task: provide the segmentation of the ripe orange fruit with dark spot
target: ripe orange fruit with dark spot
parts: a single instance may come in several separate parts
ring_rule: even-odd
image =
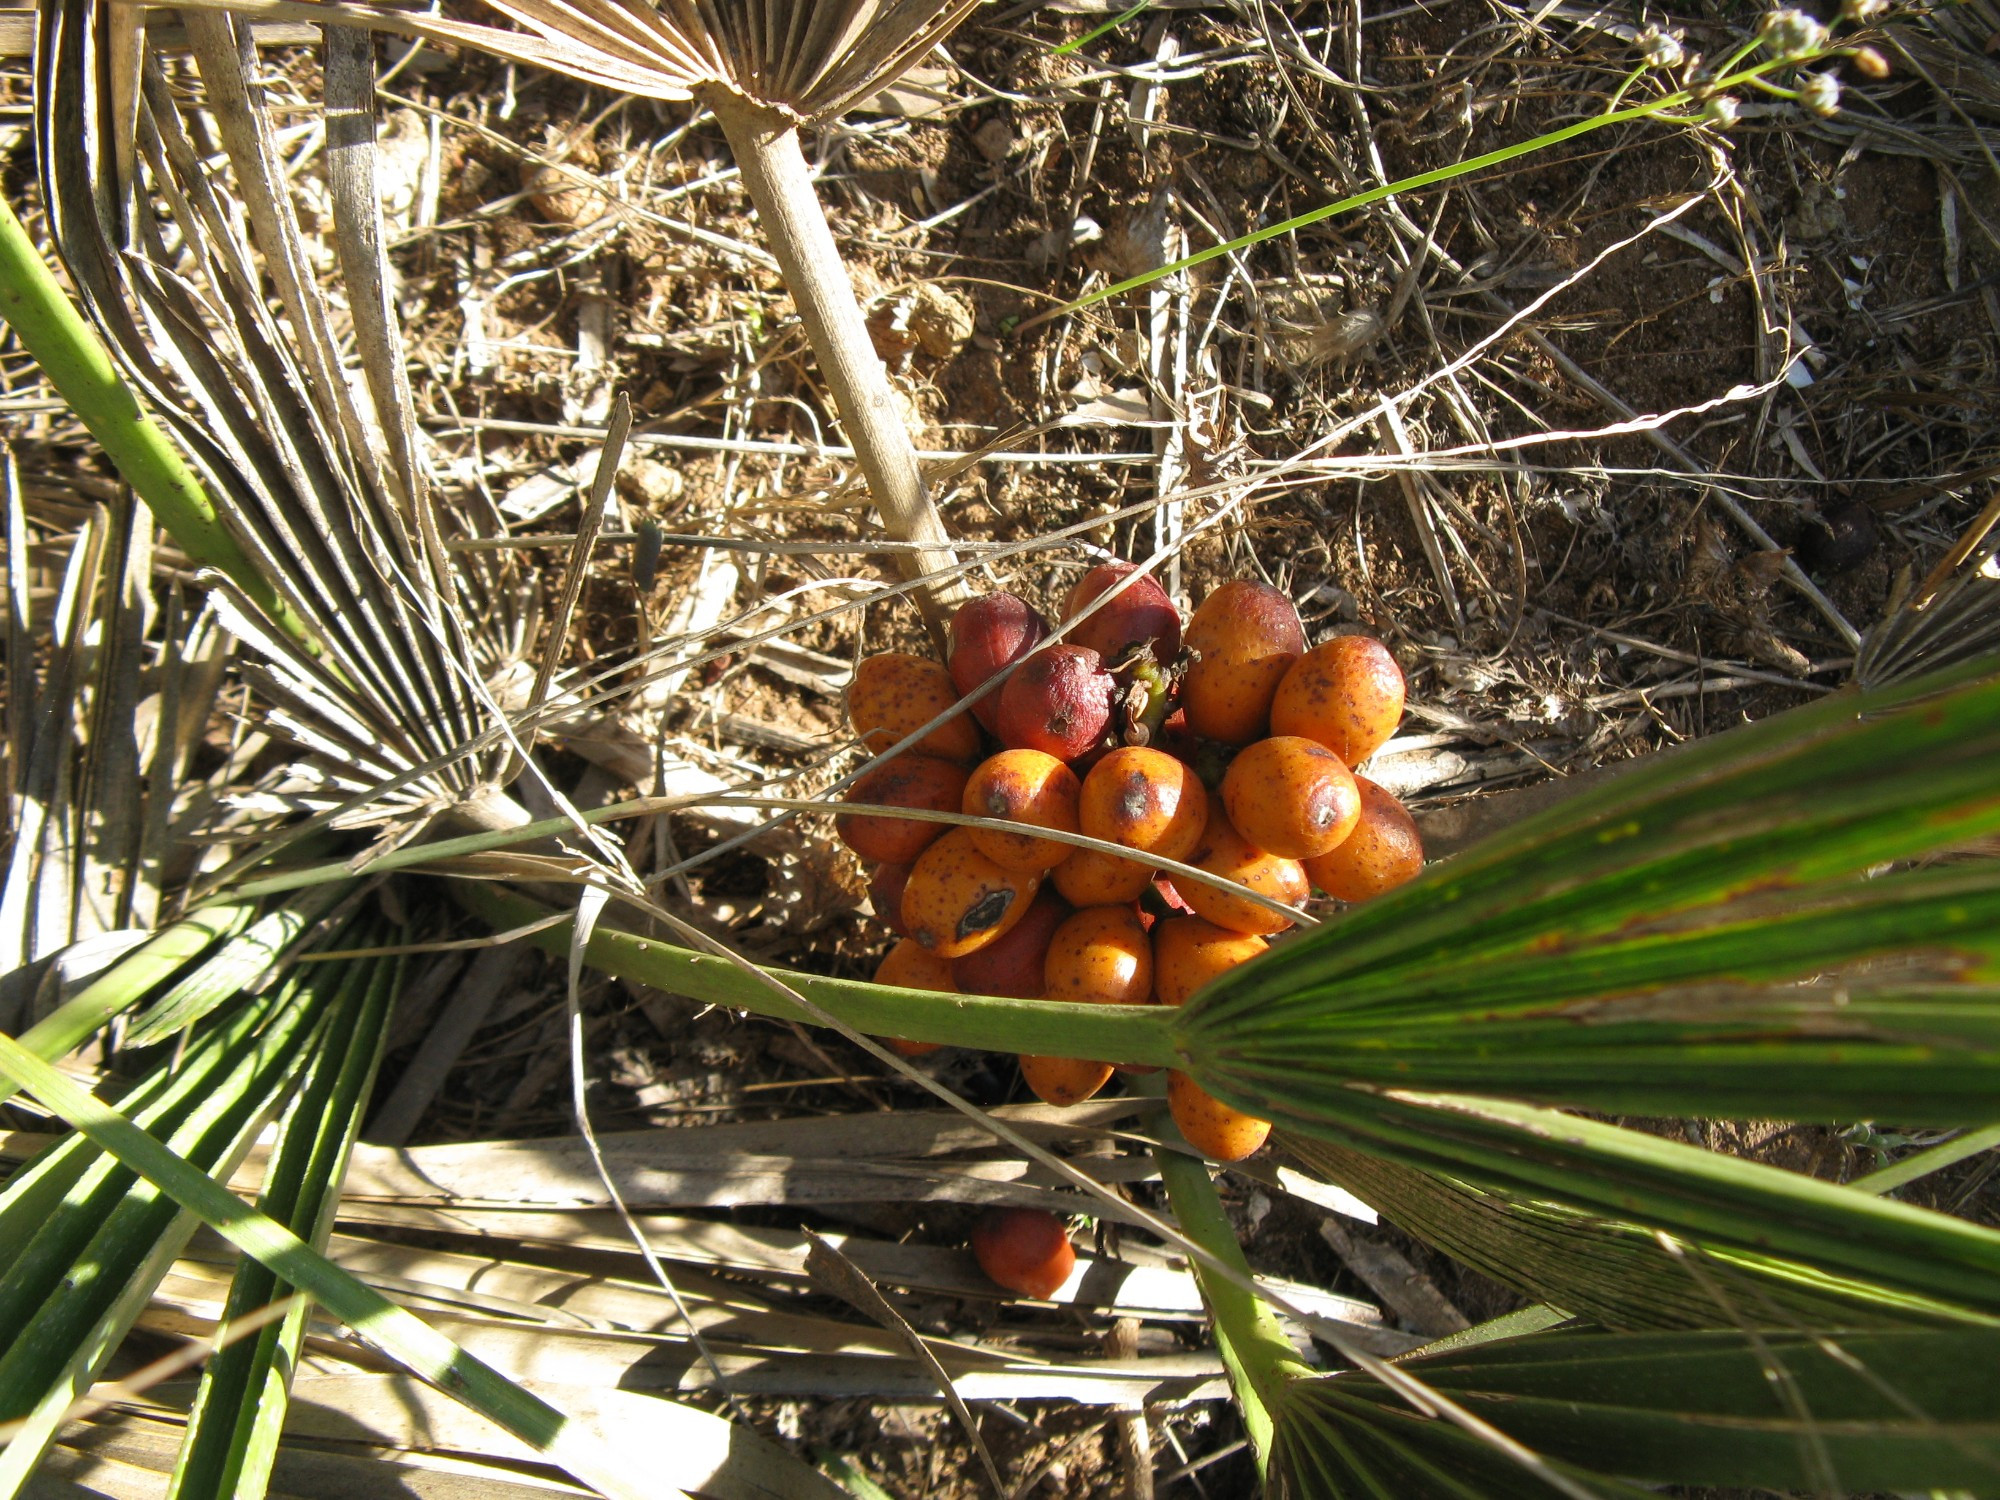
[[[862,775],[844,795],[847,802],[947,812],[960,812],[968,775],[964,765],[932,756],[904,753]],[[908,864],[945,832],[948,825],[876,814],[837,814],[834,824],[836,835],[864,861]]]
[[[1283,677],[1305,651],[1304,631],[1295,606],[1287,595],[1265,584],[1235,579],[1216,588],[1195,611],[1186,629],[1185,644],[1197,655],[1181,684],[1181,700],[1189,728],[1197,735],[1235,745],[1246,744],[1267,733],[1272,702]]]
[[[1168,1098],[1171,1116],[1190,1146],[1219,1162],[1243,1161],[1261,1148],[1270,1134],[1271,1123],[1238,1110],[1208,1094],[1190,1078],[1177,1071],[1169,1071]]]
[[[1022,919],[988,944],[949,962],[954,982],[959,993],[994,995],[1024,999],[1044,998],[1044,961],[1052,936],[1071,914],[1071,908],[1053,889],[1038,890]]]
[[[1311,882],[1328,895],[1346,902],[1364,902],[1408,882],[1423,872],[1424,858],[1421,836],[1409,812],[1394,795],[1366,777],[1356,775],[1362,806],[1356,829],[1335,849],[1305,862],[1304,869]]]
[[[1059,759],[1037,750],[1005,750],[983,761],[964,785],[960,809],[967,814],[1008,820],[1028,826],[1073,833],[1079,829],[1078,812],[1081,784],[1075,773]],[[1024,834],[976,827],[970,831],[976,846],[1001,867],[1038,875],[1062,862],[1072,852],[1073,846]]]
[[[1208,808],[1207,792],[1191,767],[1165,752],[1143,747],[1124,747],[1107,754],[1084,778],[1079,806],[1079,821],[1082,833],[1168,859],[1183,859],[1200,839]]]
[[[1284,904],[1296,906],[1308,896],[1310,887],[1305,868],[1297,861],[1266,852],[1249,843],[1234,827],[1220,798],[1211,800],[1204,832],[1185,862]],[[1193,912],[1220,927],[1244,934],[1271,934],[1292,927],[1293,921],[1239,895],[1184,878],[1174,883],[1174,891]]]
[[[932,990],[944,993],[957,993],[948,962],[937,957],[912,940],[904,939],[891,948],[878,966],[874,976],[876,983],[904,988]],[[891,1049],[906,1057],[920,1056],[939,1050],[940,1044],[890,1038],[885,1041]]]
[[[1046,1301],[1068,1281],[1077,1260],[1062,1220],[1043,1210],[1027,1208],[997,1208],[986,1211],[976,1223],[971,1236],[972,1250],[983,1272],[997,1284],[1019,1295]]]
[[[1234,828],[1255,847],[1286,858],[1302,860],[1329,852],[1349,836],[1360,818],[1360,795],[1354,776],[1340,757],[1315,740],[1293,735],[1259,740],[1237,753],[1224,776],[1221,798]]]
[[[904,890],[901,915],[912,939],[936,956],[949,960],[974,951],[997,939],[1024,917],[1040,882],[1037,877],[1006,871],[981,854],[964,828],[955,828],[927,848],[916,861]]]
[[[850,724],[871,751],[880,754],[959,701],[948,671],[936,662],[905,653],[885,653],[865,658],[857,665],[845,697]],[[979,755],[978,725],[968,713],[963,713],[937,726],[909,748],[919,753],[968,763]]]
[[[1153,930],[1154,989],[1160,1004],[1181,1005],[1212,978],[1260,955],[1269,948],[1263,937],[1229,931],[1201,917],[1170,917],[1155,922]]]
[[[1393,735],[1401,720],[1405,699],[1405,675],[1382,642],[1366,636],[1341,636],[1325,642],[1305,654],[1286,674],[1271,705],[1270,731],[1273,735],[1310,737],[1334,751],[1350,767],[1358,766]]]

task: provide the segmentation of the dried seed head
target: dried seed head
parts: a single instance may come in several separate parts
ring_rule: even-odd
[[[1839,112],[1840,86],[1838,79],[1828,72],[1810,75],[1801,86],[1799,95],[1800,103],[1814,114],[1824,117],[1831,117]]]
[[[1710,123],[1726,128],[1736,125],[1741,117],[1740,105],[1733,96],[1719,95],[1706,100],[1703,117]]]
[[[1635,41],[1645,63],[1653,67],[1668,69],[1678,68],[1686,58],[1681,42],[1675,36],[1663,32],[1656,26],[1648,26]]]
[[[1780,59],[1801,59],[1816,56],[1826,48],[1828,36],[1826,27],[1816,19],[1795,8],[1783,8],[1765,14],[1759,25],[1758,37],[1767,50]]]
[[[1853,49],[1846,54],[1858,72],[1868,79],[1877,80],[1887,78],[1891,70],[1889,61],[1874,47],[1862,46]]]

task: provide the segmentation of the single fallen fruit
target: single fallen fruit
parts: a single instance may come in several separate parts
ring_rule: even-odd
[[[1115,749],[1093,766],[1083,781],[1079,807],[1079,825],[1084,834],[1167,859],[1183,859],[1199,841],[1207,816],[1209,796],[1193,769],[1164,751],[1141,747]]]
[[[1189,1077],[1177,1071],[1169,1071],[1167,1096],[1171,1115],[1189,1145],[1219,1162],[1243,1161],[1262,1147],[1272,1130],[1270,1122],[1251,1116],[1209,1095]]]
[[[1081,784],[1075,773],[1060,760],[1039,750],[1005,750],[983,761],[963,787],[962,812],[1063,832],[1077,833]],[[1001,867],[1039,875],[1068,858],[1074,846],[1021,833],[982,828],[969,829],[979,849]]]
[[[1292,599],[1273,587],[1248,580],[1232,580],[1216,588],[1192,614],[1184,640],[1195,656],[1181,683],[1181,703],[1190,729],[1197,735],[1235,745],[1247,744],[1267,733],[1272,702],[1282,679],[1305,651],[1304,629]]]
[[[1302,860],[1327,853],[1349,836],[1360,818],[1360,795],[1353,773],[1333,751],[1303,736],[1265,738],[1246,747],[1232,761],[1223,779],[1222,800],[1233,827],[1253,846],[1283,857]]]
[[[1359,635],[1337,637],[1311,649],[1286,672],[1270,708],[1270,732],[1276,736],[1301,736],[1313,739],[1335,752],[1351,768],[1357,766],[1391,737],[1400,723],[1405,700],[1405,678],[1394,658],[1380,641]]]
[[[1023,999],[1041,999],[1045,993],[1044,961],[1051,939],[1073,910],[1052,888],[1038,891],[1021,919],[989,944],[949,961],[955,987],[960,993],[994,995]]]
[[[968,601],[955,612],[948,631],[948,670],[960,697],[968,696],[998,672],[1028,655],[1047,634],[1047,623],[1035,608],[1009,592],[996,592]],[[972,711],[987,729],[997,734],[998,688],[973,702]]]
[[[1077,848],[1051,872],[1050,877],[1058,890],[1071,905],[1079,908],[1133,902],[1152,885],[1152,868],[1131,860],[1090,849]]]
[[[1104,740],[1113,714],[1115,681],[1095,650],[1060,643],[1040,649],[1015,668],[1001,692],[995,732],[1009,748],[1038,750],[1064,762],[1081,757]]]
[[[859,661],[845,698],[850,724],[872,752],[881,754],[959,701],[947,669],[932,660],[903,653],[883,653]],[[961,714],[938,725],[909,748],[920,753],[968,763],[976,758],[980,747],[977,723],[967,714]]]
[[[996,1284],[1019,1295],[1047,1301],[1068,1281],[1077,1260],[1063,1222],[1049,1211],[1027,1208],[998,1208],[985,1211],[970,1234],[973,1252],[983,1272]]]
[[[1199,916],[1164,918],[1153,924],[1154,993],[1162,1005],[1181,1005],[1211,979],[1262,954],[1269,946],[1261,936],[1232,932]]]
[[[1364,776],[1355,776],[1361,801],[1361,815],[1352,833],[1332,851],[1305,861],[1304,871],[1312,883],[1328,895],[1346,902],[1364,902],[1402,885],[1423,872],[1424,858],[1421,836],[1409,812],[1394,795]]]
[[[969,773],[959,762],[914,753],[900,755],[862,775],[845,795],[846,802],[946,812],[960,812]],[[846,813],[835,816],[835,835],[864,861],[909,864],[946,831],[948,825],[876,814]]]
[[[1072,627],[1065,638],[1073,644],[1095,649],[1107,664],[1118,665],[1127,650],[1139,642],[1149,643],[1159,664],[1171,664],[1179,653],[1182,635],[1179,615],[1167,593],[1153,577],[1144,574],[1133,581],[1086,620]],[[1067,595],[1062,612],[1065,619],[1073,618],[1138,569],[1132,563],[1110,562],[1091,568]]]
[[[955,828],[927,848],[916,861],[904,890],[900,915],[912,939],[937,956],[947,960],[967,954],[997,939],[1024,917],[1040,882],[1037,877],[1006,871],[980,853],[965,828]]]
[[[879,964],[873,982],[904,988],[956,993],[949,963],[930,953],[914,941],[904,939],[891,948]],[[940,1050],[940,1044],[889,1038],[884,1041],[893,1050],[906,1057],[920,1056]]]
[[[1295,906],[1304,901],[1312,884],[1300,862],[1260,850],[1243,838],[1230,821],[1220,798],[1211,799],[1206,826],[1185,862],[1286,905]],[[1294,925],[1292,919],[1237,894],[1184,878],[1172,886],[1177,897],[1195,913],[1219,927],[1246,934],[1272,934]]]

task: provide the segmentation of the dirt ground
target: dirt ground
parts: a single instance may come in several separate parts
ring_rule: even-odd
[[[1091,561],[1179,548],[1164,574],[1187,605],[1229,576],[1264,576],[1297,599],[1311,633],[1359,623],[1389,642],[1410,678],[1410,713],[1376,776],[1425,811],[1638,756],[1806,701],[1845,683],[1864,633],[1986,503],[2000,445],[2000,65],[1968,42],[1987,12],[1892,17],[1884,81],[1845,72],[1847,110],[1820,120],[1779,99],[1751,100],[1729,130],[1635,122],[1213,260],[1171,282],[1038,322],[1065,300],[1364,188],[1512,145],[1602,109],[1636,62],[1631,36],[1650,21],[1718,54],[1754,20],[1735,6],[1666,13],[1443,1],[1421,6],[1155,6],[1067,55],[1055,50],[1111,16],[1101,4],[989,6],[897,89],[813,139],[823,197],[924,450],[974,457],[937,461],[946,520],[960,542],[1008,547],[1088,524],[1075,537],[1000,554],[992,581],[1051,604]],[[440,476],[522,535],[565,538],[612,391],[631,393],[640,435],[573,634],[572,665],[616,666],[649,638],[696,637],[761,602],[796,626],[775,644],[726,639],[676,682],[634,666],[632,723],[711,775],[820,789],[850,765],[838,688],[857,654],[927,647],[912,608],[830,609],[891,574],[847,494],[829,407],[718,130],[685,105],[622,99],[467,52],[389,42],[382,100],[387,208],[418,401]],[[601,981],[588,991],[592,1120],[603,1131],[865,1111],[926,1096],[839,1041]],[[866,978],[885,945],[860,869],[814,820],[701,866],[674,888],[675,910],[765,960]],[[571,1129],[560,965],[526,956],[414,1125],[413,1143],[561,1134]],[[850,1455],[893,1496],[950,1497],[985,1488],[951,1417],[934,1406],[857,1399],[752,1403],[762,1426],[806,1452]],[[1133,1495],[1132,1435],[1109,1410],[1042,1404],[989,1411],[984,1432],[1020,1497]],[[1256,1270],[1370,1298],[1309,1205],[1232,1175],[1224,1188]],[[1154,1413],[1154,1494],[1222,1499],[1251,1491],[1239,1422],[1223,1404]],[[924,1204],[734,1211],[737,1221],[861,1225],[890,1241],[961,1243],[968,1210]],[[1833,1177],[1867,1168],[1894,1134],[1889,1124],[1710,1141]],[[1514,1295],[1386,1228],[1378,1232],[1472,1320],[1509,1310]],[[16,444],[50,454],[48,494],[86,495],[93,481],[73,428],[45,413],[10,417]],[[985,1106],[1027,1098],[1010,1060],[950,1052],[933,1073]],[[669,544],[648,587],[629,538],[640,527],[813,545],[755,555]],[[683,818],[634,837],[639,872],[717,845],[738,825]],[[553,763],[580,803],[630,794],[617,758],[579,740]],[[1939,1205],[1995,1222],[1990,1158],[1925,1185]],[[1011,1328],[1030,1348],[1097,1350],[1115,1330],[1056,1313]],[[273,83],[305,105],[319,97],[310,53],[269,51]],[[401,1016],[384,1088],[410,1063],[434,1015],[419,1005]],[[561,568],[562,541],[508,553],[522,587]],[[984,1313],[939,1301],[924,1331],[957,1331]],[[31,146],[17,136],[8,187],[20,187]],[[1192,1323],[1155,1336],[1195,1348]]]

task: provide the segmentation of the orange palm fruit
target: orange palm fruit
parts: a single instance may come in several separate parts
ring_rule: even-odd
[[[1050,873],[1057,889],[1072,906],[1083,907],[1124,903],[1136,900],[1152,883],[1152,869],[1136,862],[1090,849],[1077,848]]]
[[[1153,964],[1150,938],[1136,912],[1128,905],[1089,907],[1071,914],[1051,937],[1044,960],[1044,995],[1047,999],[1089,1003],[1146,1004],[1151,998]],[[1094,1096],[1114,1072],[1109,1065],[1087,1060],[1025,1055],[1020,1059],[1023,1078],[1038,1097],[1051,1105],[1070,1105]]]
[[[1270,708],[1270,731],[1273,735],[1310,737],[1332,750],[1350,767],[1359,765],[1393,735],[1400,722],[1405,700],[1405,678],[1395,659],[1379,640],[1359,635],[1337,637],[1311,649],[1286,672]]]
[[[981,854],[965,828],[955,828],[927,848],[914,864],[904,890],[901,915],[911,938],[940,959],[952,959],[971,952],[997,939],[1024,917],[1040,883],[1037,877],[1006,871]]]
[[[1250,844],[1234,827],[1220,798],[1212,799],[1202,836],[1185,862],[1287,905],[1298,905],[1310,892],[1306,869],[1297,861],[1263,851]],[[1222,928],[1244,934],[1271,934],[1293,926],[1292,920],[1241,896],[1184,878],[1173,885],[1176,893],[1195,913]]]
[[[1184,1073],[1169,1071],[1168,1100],[1171,1116],[1190,1146],[1219,1162],[1243,1161],[1262,1147],[1271,1130],[1270,1122],[1254,1117],[1212,1097]]]
[[[1294,735],[1259,740],[1236,754],[1224,776],[1221,798],[1233,826],[1252,846],[1289,859],[1304,859],[1327,853],[1348,837],[1360,819],[1360,793],[1352,772],[1335,753],[1314,740]]]
[[[963,787],[961,810],[967,814],[1004,819],[1031,827],[1077,833],[1081,784],[1074,771],[1060,760],[1039,750],[1010,748],[984,760]],[[970,830],[974,842],[987,857],[1004,868],[1039,875],[1065,860],[1074,849],[1070,845],[1025,834],[976,827]]]
[[[968,773],[962,764],[928,755],[902,754],[864,774],[849,789],[844,800],[858,804],[874,804],[946,812],[960,812]],[[887,864],[909,863],[947,830],[945,824],[873,814],[846,813],[835,816],[835,835],[864,861]]]
[[[1023,1054],[1019,1058],[1022,1077],[1036,1097],[1052,1106],[1065,1107],[1088,1100],[1101,1090],[1115,1071],[1110,1065],[1086,1060]]]
[[[1263,953],[1269,946],[1261,936],[1233,932],[1198,916],[1169,917],[1155,922],[1153,930],[1154,990],[1160,1004],[1181,1005],[1211,979]]]
[[[1185,645],[1197,654],[1181,685],[1181,700],[1190,730],[1203,737],[1241,746],[1266,734],[1272,702],[1282,678],[1305,651],[1304,629],[1292,599],[1273,587],[1248,580],[1233,580],[1218,587],[1196,608],[1185,633]]]
[[[905,653],[883,653],[863,659],[856,667],[845,697],[850,725],[871,751],[880,754],[959,701],[949,672],[937,662]],[[977,722],[966,712],[943,722],[909,748],[924,754],[967,763],[977,757],[980,743]]]
[[[1079,821],[1082,833],[1165,858],[1182,860],[1199,840],[1206,820],[1209,798],[1193,768],[1163,751],[1141,747],[1126,747],[1111,751],[1095,764],[1084,779],[1079,804]]]
[[[1352,834],[1333,850],[1304,862],[1304,869],[1311,882],[1328,895],[1346,902],[1366,901],[1408,882],[1423,872],[1424,858],[1421,836],[1412,817],[1397,797],[1368,778],[1356,775],[1361,801],[1361,815]]]

